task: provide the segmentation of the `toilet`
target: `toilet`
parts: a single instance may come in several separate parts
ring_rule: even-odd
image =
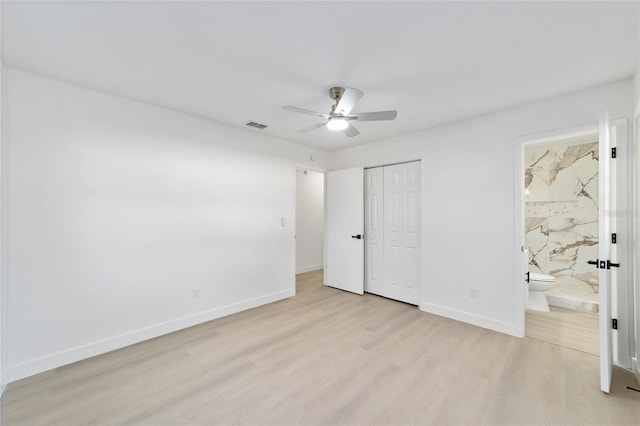
[[[546,298],[545,291],[549,290],[555,283],[555,277],[541,273],[529,272],[528,295],[526,308],[529,309],[548,312],[550,311],[548,303]]]

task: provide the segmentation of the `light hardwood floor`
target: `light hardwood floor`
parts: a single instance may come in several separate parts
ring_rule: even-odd
[[[526,335],[529,337],[560,345],[595,355],[599,355],[599,317],[597,313],[582,312],[550,306],[550,312],[544,312],[527,310],[525,322],[526,326]]]
[[[599,392],[598,357],[530,338],[518,339],[419,311],[416,307],[370,295],[360,296],[323,286],[321,272],[300,274],[295,297],[184,330],[10,384],[2,400],[3,426],[56,424],[63,425],[205,425],[226,424],[291,425],[314,424],[330,425],[411,424],[595,425],[640,424],[640,393],[626,389],[626,385],[637,386],[630,372],[616,369],[611,396]]]

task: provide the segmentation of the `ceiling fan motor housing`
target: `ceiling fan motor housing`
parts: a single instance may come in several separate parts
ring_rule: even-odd
[[[329,89],[329,95],[331,99],[336,101],[340,100],[343,94],[344,94],[345,88],[341,87],[333,87]]]

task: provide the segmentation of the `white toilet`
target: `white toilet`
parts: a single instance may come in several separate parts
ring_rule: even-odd
[[[548,312],[550,311],[548,303],[546,298],[545,291],[549,290],[555,283],[555,277],[541,273],[529,272],[528,295],[526,308],[529,309]]]

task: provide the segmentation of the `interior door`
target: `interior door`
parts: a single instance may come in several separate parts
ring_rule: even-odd
[[[416,305],[418,304],[418,285],[419,263],[418,248],[419,200],[419,161],[384,167],[384,249],[385,291],[382,295],[393,299]]]
[[[416,305],[419,300],[418,288],[419,282],[419,231],[420,215],[419,190],[420,162],[410,162],[373,168],[365,170],[365,198],[366,202],[365,213],[366,238],[365,243],[365,290],[370,293]]]
[[[364,294],[364,171],[362,167],[328,172],[326,176],[326,260],[324,280],[325,285],[360,294]]]
[[[611,254],[611,193],[615,188],[611,183],[610,169],[611,155],[611,147],[610,122],[607,111],[600,114],[599,129],[599,256],[598,260],[599,276],[599,318],[601,390],[608,394],[610,390],[612,373],[611,296],[612,279],[610,266]]]
[[[384,189],[383,167],[378,167],[365,170],[365,224],[366,228],[365,232],[366,236],[365,241],[365,291],[379,295],[382,290],[384,275],[383,261],[384,241],[383,236],[384,226],[383,228],[384,213],[383,209],[384,195],[383,193]]]

